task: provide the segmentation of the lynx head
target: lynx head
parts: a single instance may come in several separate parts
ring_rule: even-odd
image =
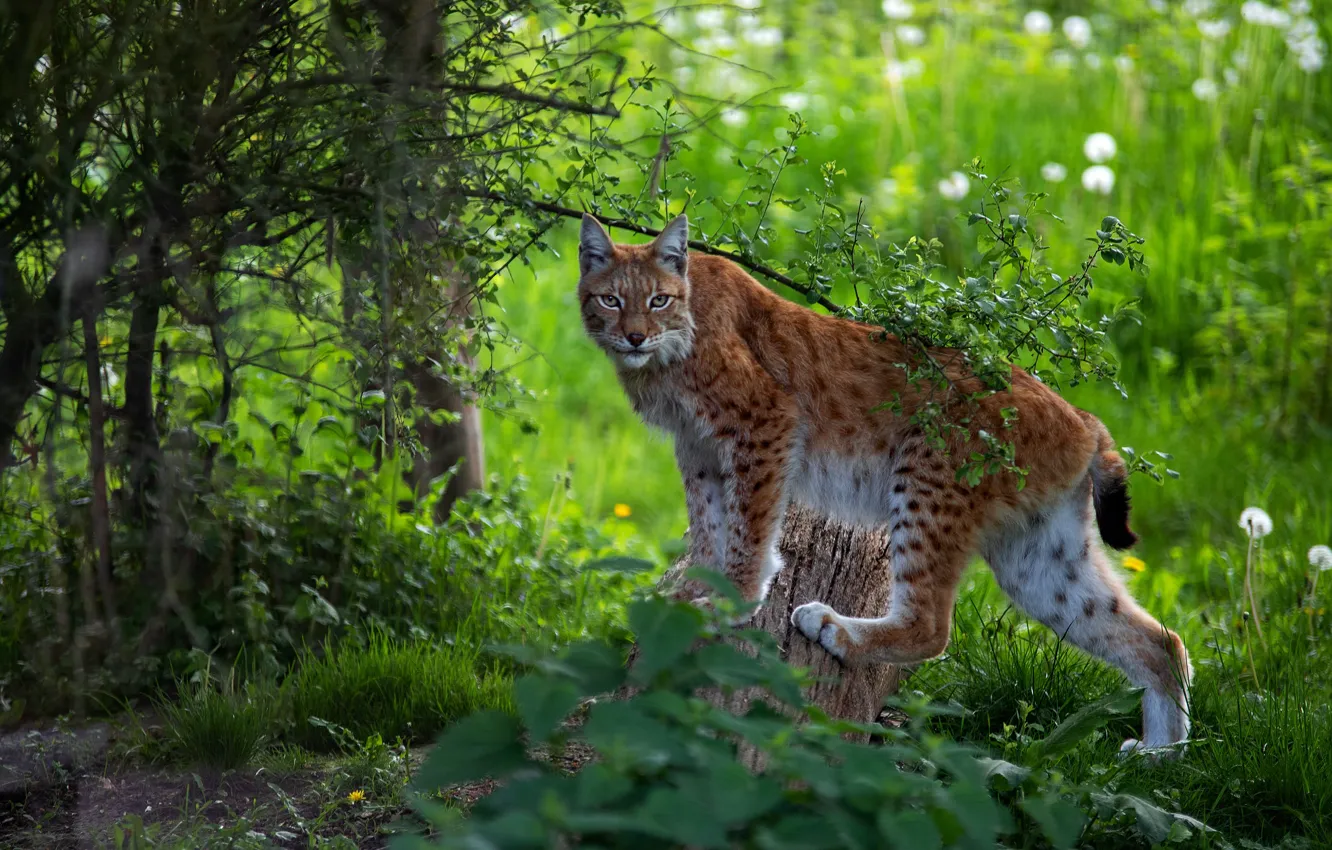
[[[666,366],[688,357],[693,345],[694,325],[689,306],[688,255],[688,220],[683,214],[673,219],[653,242],[640,245],[615,245],[599,222],[590,215],[583,215],[579,252],[580,277],[578,291],[584,325],[589,336],[623,368],[638,369],[649,364]]]

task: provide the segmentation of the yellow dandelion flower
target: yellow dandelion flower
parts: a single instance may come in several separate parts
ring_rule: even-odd
[[[624,519],[630,517],[632,513],[632,510],[629,505],[622,503],[616,503],[612,511],[617,518]]]
[[[1134,572],[1142,572],[1146,565],[1144,561],[1138,558],[1131,556],[1125,556],[1122,561],[1123,567]]]
[[[347,801],[352,804],[355,804],[364,800],[366,796],[365,792],[360,789],[356,789],[347,794]]]

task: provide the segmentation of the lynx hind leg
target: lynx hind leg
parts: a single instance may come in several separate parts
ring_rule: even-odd
[[[1088,482],[1082,481],[1055,504],[1030,518],[1025,527],[1003,529],[982,548],[1001,587],[1020,608],[1084,651],[1120,669],[1134,686],[1146,688],[1143,699],[1143,740],[1126,742],[1126,748],[1171,746],[1187,740],[1190,725],[1187,698],[1192,672],[1186,649],[1178,635],[1162,626],[1132,598],[1098,542]]]
[[[941,655],[948,645],[956,590],[974,544],[975,527],[968,509],[966,491],[943,480],[914,480],[901,469],[895,471],[888,515],[891,552],[890,607],[885,617],[857,618],[843,616],[822,602],[811,602],[794,610],[791,623],[803,634],[847,665],[878,663],[913,664]]]

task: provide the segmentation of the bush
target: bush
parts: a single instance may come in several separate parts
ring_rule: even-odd
[[[365,646],[331,645],[322,657],[307,653],[287,682],[293,720],[292,741],[317,752],[346,748],[329,726],[345,729],[354,741],[362,742],[377,734],[387,741],[423,742],[455,720],[480,709],[511,711],[511,681],[498,671],[481,672],[476,651],[453,646],[440,646],[422,641],[406,643],[375,632]]]
[[[415,840],[412,846],[507,848],[541,846],[775,848],[1070,846],[1075,843],[1123,847],[1183,838],[1206,827],[1190,817],[1169,813],[1150,801],[1107,787],[1070,785],[1049,768],[1052,760],[1113,718],[1137,708],[1133,693],[1116,693],[1075,713],[1027,751],[1025,765],[986,757],[981,751],[928,733],[932,709],[909,705],[912,721],[902,729],[832,720],[802,701],[800,674],[782,661],[772,636],[756,631],[733,632],[692,606],[652,599],[633,604],[630,613],[641,655],[627,672],[616,649],[593,642],[579,643],[550,660],[527,657],[536,670],[515,682],[516,716],[490,711],[471,715],[444,734],[414,780],[416,808],[440,833],[431,845]],[[555,746],[576,737],[595,749],[601,758],[572,776],[529,757],[523,736]],[[475,806],[466,820],[430,799],[441,787],[490,776],[502,787]],[[740,688],[761,685],[770,701],[755,700],[743,717],[722,710],[695,695],[698,687]],[[596,702],[580,727],[560,723],[584,698],[616,690],[626,684],[638,690],[627,700]],[[766,766],[753,773],[737,757],[740,742],[757,748]],[[848,733],[873,737],[871,744],[847,739]]]

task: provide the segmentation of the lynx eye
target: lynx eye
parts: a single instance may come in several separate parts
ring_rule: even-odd
[[[602,305],[609,309],[619,309],[621,305],[619,298],[614,295],[610,295],[599,295],[598,298]]]
[[[668,305],[672,299],[672,296],[663,294],[658,294],[650,299],[649,306],[653,309],[661,309]]]

